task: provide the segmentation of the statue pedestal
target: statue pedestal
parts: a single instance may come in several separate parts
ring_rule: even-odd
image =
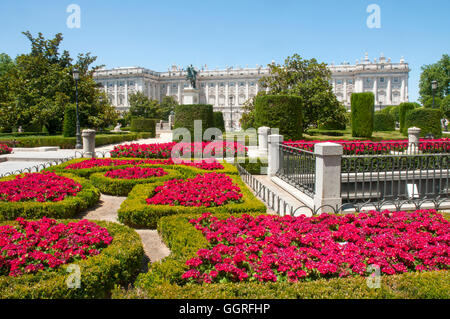
[[[199,102],[199,89],[195,89],[191,87],[187,88],[185,88],[183,92],[183,99],[182,104],[198,104]]]

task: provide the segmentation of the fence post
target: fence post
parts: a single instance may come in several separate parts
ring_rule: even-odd
[[[258,150],[259,156],[263,156],[263,157],[267,156],[268,150],[268,137],[270,132],[270,128],[268,127],[263,126],[258,128]]]
[[[83,157],[95,158],[95,137],[96,131],[91,129],[86,129],[82,131],[83,145]]]
[[[341,190],[341,160],[343,153],[343,147],[339,144],[328,142],[320,143],[315,144],[314,151],[316,159],[315,187],[314,204],[319,214],[325,212],[333,212],[333,210],[342,205]]]
[[[418,152],[419,146],[419,141],[421,129],[416,127],[412,127],[408,128],[408,153],[410,154],[414,154]]]
[[[279,169],[281,164],[281,160],[280,155],[279,146],[283,141],[283,136],[278,134],[268,135],[268,175],[269,177],[273,176],[277,173]]]

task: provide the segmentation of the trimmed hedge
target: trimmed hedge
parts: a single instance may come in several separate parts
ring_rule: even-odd
[[[112,243],[98,255],[71,263],[79,266],[81,275],[79,289],[67,287],[66,281],[70,274],[67,269],[68,265],[63,265],[52,271],[41,271],[35,274],[26,274],[18,277],[0,276],[0,298],[9,299],[37,299],[50,298],[54,299],[85,298],[108,298],[115,285],[126,285],[134,279],[138,272],[141,265],[144,252],[140,237],[133,229],[116,223],[100,221],[94,221],[99,225],[106,228],[113,239]],[[61,220],[66,223],[79,220]],[[16,224],[16,222],[8,222],[8,224]]]
[[[19,217],[31,219],[38,219],[44,217],[59,219],[64,218],[70,218],[79,213],[91,207],[99,201],[100,195],[99,190],[92,185],[89,181],[71,174],[61,173],[56,173],[59,175],[70,178],[82,185],[82,190],[75,196],[67,196],[64,200],[56,202],[33,202],[29,201],[23,202],[8,202],[0,201],[0,221],[9,220],[13,220]],[[10,176],[0,179],[0,181],[12,180],[16,176]]]
[[[146,184],[136,185],[129,194],[127,199],[122,203],[118,212],[119,221],[127,225],[137,228],[146,228],[155,229],[158,221],[161,217],[170,215],[195,213],[199,216],[204,212],[236,214],[237,213],[251,213],[253,212],[266,213],[266,206],[260,201],[253,194],[246,186],[238,175],[230,175],[234,183],[238,184],[243,195],[243,203],[230,203],[222,206],[210,207],[190,207],[178,205],[173,206],[167,205],[150,205],[146,203],[146,199],[151,195],[156,187],[164,184],[164,182],[158,182],[151,184]]]
[[[235,160],[235,163],[237,163],[249,173],[253,175],[263,175],[267,174],[268,164],[267,158],[264,158],[263,161],[258,157],[256,163],[255,163],[253,158],[251,163],[249,158],[248,157],[244,159],[240,158]]]
[[[272,128],[279,128],[279,134],[283,135],[285,140],[291,139],[294,140],[302,139],[302,123],[303,119],[301,98],[299,97],[287,95],[265,95],[255,97],[254,101],[255,111],[255,124],[257,128],[264,126]]]
[[[417,108],[417,104],[416,103],[404,102],[399,105],[399,118],[400,128],[400,132],[404,134],[407,134],[406,120],[406,115],[409,111],[414,109]]]
[[[74,149],[76,144],[76,137],[64,137],[61,135],[57,136],[37,136],[6,138],[1,138],[2,141],[11,141],[16,140],[19,144],[15,147],[30,147],[53,146],[59,146],[63,149]],[[132,141],[144,138],[148,138],[152,137],[150,133],[142,132],[144,133],[118,133],[102,135],[96,135],[95,142],[97,147],[98,146],[113,144],[129,141]]]
[[[373,130],[376,131],[395,131],[395,120],[393,116],[389,113],[374,112],[374,126]]]
[[[156,133],[156,121],[155,119],[141,118],[133,118],[131,119],[131,123],[130,130],[133,132],[148,132],[150,133],[150,137],[155,137]]]
[[[160,261],[149,265],[149,272],[139,275],[135,283],[135,288],[128,291],[118,288],[113,291],[113,298],[195,298],[208,299],[212,296],[217,299],[226,298],[247,298],[251,299],[272,298],[290,299],[317,298],[323,299],[332,298],[437,298],[449,299],[450,295],[450,271],[416,272],[390,276],[381,276],[381,285],[379,289],[372,289],[367,286],[367,279],[361,276],[344,278],[320,279],[309,282],[291,283],[287,282],[275,283],[235,283],[213,284],[184,284],[180,277],[187,269],[186,260],[195,257],[198,250],[209,247],[209,243],[200,231],[196,230],[189,220],[199,216],[191,215],[177,215],[162,217],[158,223],[158,230],[164,241],[171,251],[171,255]],[[220,219],[230,217],[226,214],[214,214]]]
[[[324,121],[318,124],[320,125],[318,126],[319,130],[345,130],[346,128],[346,122],[344,121],[339,121],[335,119],[330,118]]]
[[[400,109],[398,105],[393,105],[383,108],[380,112],[382,113],[389,114],[393,117],[396,122],[399,122],[399,115]]]
[[[201,133],[203,138],[204,133],[206,129],[214,127],[214,123],[213,106],[206,104],[191,104],[189,105],[179,105],[175,106],[174,129],[181,128],[185,128],[189,130],[191,136],[190,136],[192,143],[194,140],[194,120],[202,120],[202,129]]]
[[[134,186],[141,184],[151,184],[157,182],[162,182],[167,181],[173,179],[178,179],[184,176],[177,170],[169,169],[164,166],[152,165],[141,165],[141,167],[161,167],[169,174],[162,176],[158,177],[154,177],[142,179],[126,179],[110,178],[105,176],[105,172],[99,173],[95,173],[90,176],[90,180],[93,185],[99,189],[101,193],[116,196],[127,196]],[[115,168],[110,170],[115,170],[120,168],[113,167]]]
[[[374,121],[374,94],[371,92],[366,92],[362,93],[353,93],[351,96],[352,133],[352,137],[370,137],[372,136]]]
[[[63,136],[66,137],[72,137],[76,136],[76,107],[70,104],[65,107],[63,125]]]
[[[213,112],[213,117],[214,127],[217,128],[223,132],[225,132],[225,127],[223,113],[218,111],[219,112]]]
[[[442,137],[442,133],[441,120],[442,114],[440,109],[418,108],[409,111],[406,115],[405,123],[404,127],[406,134],[409,127],[417,127],[421,129],[420,136],[425,136],[431,132],[436,138]]]

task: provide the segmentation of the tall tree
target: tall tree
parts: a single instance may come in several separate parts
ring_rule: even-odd
[[[129,114],[130,117],[156,118],[158,118],[161,116],[161,112],[159,103],[157,100],[153,100],[149,98],[143,93],[138,91],[138,92],[129,95],[129,101],[130,105]]]
[[[420,101],[424,104],[428,104],[433,95],[431,83],[433,80],[437,81],[437,89],[435,93],[435,97],[439,98],[439,101],[443,99],[446,96],[450,94],[450,57],[448,54],[444,54],[441,59],[437,62],[433,64],[427,65],[422,66],[422,72],[420,78],[419,87]]]
[[[164,121],[167,121],[169,116],[171,112],[174,112],[175,106],[179,104],[178,103],[173,96],[165,96],[164,97],[160,104],[161,116]]]
[[[295,95],[300,97],[302,101],[303,117],[303,131],[307,130],[308,127],[317,125],[318,121],[330,118],[343,112],[340,104],[332,90],[330,82],[331,74],[325,63],[318,63],[316,59],[303,59],[299,54],[295,54],[291,57],[287,57],[283,65],[273,63],[268,65],[270,74],[263,77],[259,80],[263,88],[268,88],[268,94],[282,94]]]
[[[5,54],[6,53],[1,53],[0,56],[0,77],[1,77],[5,74],[11,69],[15,66],[14,62],[9,55]]]
[[[40,130],[44,125],[51,134],[62,130],[62,120],[64,116],[64,110],[67,104],[75,104],[75,82],[72,75],[74,68],[78,68],[80,72],[80,78],[78,82],[78,95],[80,114],[80,122],[82,127],[100,128],[110,125],[117,120],[117,113],[107,100],[103,92],[99,90],[98,85],[93,79],[93,73],[97,67],[90,66],[97,59],[89,53],[78,55],[75,63],[70,56],[69,52],[65,50],[61,53],[59,48],[63,38],[61,34],[56,34],[53,39],[45,39],[41,32],[34,38],[29,31],[23,33],[29,40],[31,44],[31,53],[19,55],[15,61],[15,66],[7,71],[0,79],[0,88],[9,90],[7,94],[0,94],[0,125],[5,129],[22,126],[34,131]],[[14,119],[9,115],[14,111]]]

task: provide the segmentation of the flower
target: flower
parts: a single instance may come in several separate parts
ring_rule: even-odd
[[[159,177],[169,174],[161,168],[156,168],[140,167],[134,166],[136,167],[129,167],[122,169],[111,170],[106,172],[104,176],[109,178],[118,179],[143,179],[153,177]]]
[[[8,145],[4,144],[0,144],[0,155],[10,154],[12,151],[12,147],[11,149]]]

